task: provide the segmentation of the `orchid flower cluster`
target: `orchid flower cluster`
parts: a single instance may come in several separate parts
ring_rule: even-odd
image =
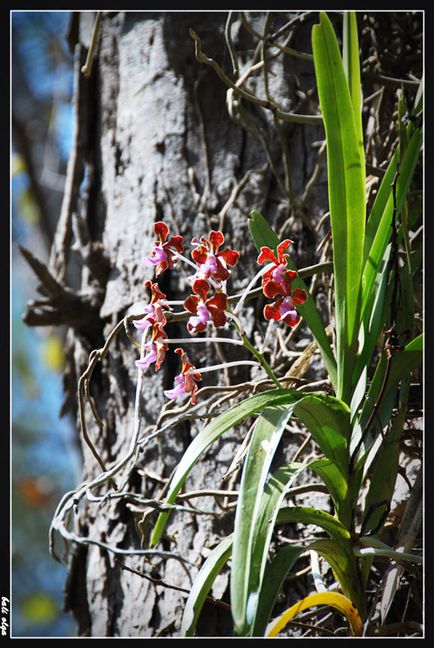
[[[173,302],[168,301],[156,282],[146,281],[145,286],[150,289],[151,297],[143,318],[134,322],[135,327],[144,333],[146,341],[143,346],[142,357],[134,363],[141,371],[147,371],[152,364],[157,372],[163,363],[170,344],[193,341],[220,341],[247,346],[258,359],[259,354],[246,339],[239,321],[236,315],[254,284],[261,278],[264,297],[276,300],[264,306],[264,316],[266,320],[282,321],[292,327],[300,320],[295,306],[303,304],[307,297],[305,290],[292,289],[292,282],[297,276],[297,272],[287,269],[288,254],[284,252],[293,241],[287,239],[278,245],[276,254],[269,247],[262,247],[257,262],[264,265],[247,287],[233,311],[230,305],[226,285],[229,278],[240,257],[240,252],[224,247],[225,238],[222,232],[212,230],[207,237],[192,238],[191,260],[184,256],[184,239],[181,235],[169,236],[169,228],[163,221],[157,221],[154,226],[156,239],[150,257],[145,258],[145,264],[155,268],[155,278],[166,270],[174,268],[181,261],[193,268],[194,272],[188,279],[192,292],[182,303],[189,315],[187,329],[191,336],[204,332],[211,323],[216,328],[225,327],[229,318],[233,321],[241,339],[206,337],[206,338],[170,340],[165,331],[167,320],[166,314],[172,310]],[[222,368],[223,364],[199,370],[191,363],[184,349],[179,347],[174,350],[181,358],[181,373],[175,377],[174,388],[163,392],[172,401],[190,395],[192,404],[196,403],[197,382],[201,380],[203,372]],[[241,364],[259,364],[251,361],[225,363],[224,367]],[[262,357],[261,366],[267,365]]]

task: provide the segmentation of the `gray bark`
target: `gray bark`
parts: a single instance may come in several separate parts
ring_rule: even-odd
[[[226,13],[116,13],[103,15],[98,55],[88,86],[86,104],[78,106],[78,122],[86,131],[86,146],[81,152],[85,174],[72,219],[77,238],[72,255],[82,257],[81,293],[93,296],[92,327],[75,326],[68,331],[66,346],[68,365],[64,383],[68,393],[73,392],[93,348],[100,348],[109,332],[134,304],[147,298],[144,281],[151,278],[151,270],[142,264],[142,257],[151,251],[154,221],[165,220],[173,230],[191,238],[220,227],[219,213],[234,187],[249,169],[253,171],[223,222],[228,246],[242,251],[242,259],[233,275],[232,291],[241,289],[255,270],[256,252],[248,234],[247,219],[251,208],[263,212],[272,223],[281,226],[290,213],[268,165],[262,146],[229,117],[225,103],[226,89],[213,70],[196,62],[189,27],[200,34],[206,53],[229,66],[223,35]],[[178,636],[186,594],[157,585],[123,568],[112,554],[94,545],[72,545],[65,608],[75,613],[80,635],[99,637]],[[107,466],[123,455],[132,435],[137,374],[134,364],[138,352],[121,332],[92,378],[91,391],[105,424],[101,431],[90,415],[87,419],[90,436]],[[216,516],[174,513],[161,546],[191,561],[196,567],[189,567],[176,559],[121,557],[127,567],[188,590],[205,556],[218,540],[232,530],[233,512],[221,513]],[[155,496],[162,486],[155,477],[168,478],[200,425],[186,423],[161,435],[147,447],[129,478],[128,490],[149,497]],[[75,533],[121,548],[141,548],[137,525],[140,518],[122,499],[99,503],[86,502],[75,519]],[[237,451],[246,428],[239,427],[213,446],[190,474],[188,489],[220,488],[223,475]],[[284,138],[288,142],[295,192],[300,194],[318,158],[310,143],[323,137],[321,127],[285,125]],[[165,400],[161,390],[171,387],[178,367],[170,357],[159,372],[149,372],[144,379],[141,406],[143,428],[155,422]],[[200,633],[204,635],[232,635],[230,613],[206,603]],[[186,296],[185,270],[181,269],[162,274],[161,288],[174,300]],[[299,264],[313,263],[312,250],[301,244],[303,235],[313,235],[296,213],[290,235],[298,243]],[[82,443],[84,481],[96,476],[100,469],[86,444]],[[87,48],[95,14],[80,15],[80,46]],[[272,91],[283,98],[291,93],[289,74],[280,76]],[[190,351],[199,367],[215,356],[214,348]],[[228,598],[228,572],[217,579],[212,594]],[[247,308],[245,326],[250,335],[261,302]],[[203,497],[193,502],[200,509],[211,510],[213,499]],[[234,383],[249,376],[240,369],[231,374]],[[181,325],[169,327],[170,335],[185,334]],[[311,205],[311,220],[316,221],[320,206]],[[273,156],[279,148],[277,137],[270,140]],[[66,405],[77,412],[76,402],[70,396]],[[271,133],[272,117],[262,127]],[[255,19],[259,28],[264,18],[259,14]],[[306,83],[314,71],[307,66]],[[320,201],[325,199],[322,185]]]

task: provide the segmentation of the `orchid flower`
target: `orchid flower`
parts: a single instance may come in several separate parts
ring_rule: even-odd
[[[264,274],[262,278],[262,286],[264,295],[269,298],[273,298],[279,295],[285,296],[291,294],[291,281],[297,277],[297,272],[287,268],[286,262],[289,255],[284,252],[289,245],[293,243],[290,239],[286,239],[277,246],[277,255],[267,246],[261,247],[261,251],[257,260],[258,264],[262,265],[267,262],[270,262],[270,268]]]
[[[264,316],[266,320],[270,320],[283,321],[291,327],[295,326],[301,318],[295,309],[295,304],[303,304],[307,297],[305,290],[296,289],[291,293],[293,294],[277,299],[274,303],[265,305],[264,310]]]
[[[152,327],[152,333],[151,340],[145,344],[143,348],[148,352],[146,355],[135,362],[136,368],[146,371],[152,363],[155,363],[155,371],[159,370],[165,358],[165,354],[169,347],[164,341],[167,336],[164,330],[164,326],[166,323],[166,319],[161,308],[157,312],[161,315],[162,313],[162,319],[158,320],[150,319],[150,324]]]
[[[180,374],[175,377],[175,385],[173,389],[163,391],[166,397],[172,400],[177,400],[189,394],[191,395],[191,400],[192,404],[196,404],[196,393],[198,389],[196,382],[197,381],[201,380],[201,373],[191,364],[185,351],[181,348],[178,348],[174,351],[181,356],[182,366]]]
[[[238,261],[240,256],[240,252],[226,248],[219,252],[220,247],[224,244],[225,238],[222,232],[212,230],[207,238],[202,236],[199,241],[196,237],[192,239],[192,243],[195,247],[191,254],[198,267],[193,279],[210,279],[214,281],[216,285],[220,285],[229,278],[230,274],[228,267],[234,267]]]
[[[140,320],[133,320],[133,323],[136,328],[143,331],[147,330],[154,320],[160,322],[164,327],[167,322],[163,310],[167,311],[171,309],[167,301],[165,300],[166,296],[160,289],[157,283],[153,283],[150,281],[146,281],[145,286],[151,289],[151,302],[144,308],[145,314],[144,318]]]
[[[193,285],[193,291],[195,294],[189,296],[184,302],[184,308],[194,315],[188,320],[187,327],[190,333],[193,334],[204,331],[210,319],[216,327],[224,326],[226,322],[227,295],[222,292],[215,293],[211,298],[207,299],[210,288],[209,282],[204,279],[196,279]]]
[[[169,229],[167,225],[161,221],[157,221],[154,226],[154,231],[158,239],[155,243],[152,252],[152,256],[145,258],[145,264],[149,266],[156,266],[155,275],[158,276],[161,272],[174,267],[178,260],[178,254],[182,253],[184,249],[183,242],[183,237],[179,235],[173,236],[168,239]]]

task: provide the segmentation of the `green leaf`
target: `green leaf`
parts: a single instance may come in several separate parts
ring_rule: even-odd
[[[183,614],[180,633],[182,637],[194,636],[198,620],[205,600],[213,584],[215,579],[230,556],[232,548],[232,534],[218,544],[209,555],[195,578],[188,597]]]
[[[379,337],[385,323],[390,306],[390,300],[392,291],[388,288],[388,283],[390,264],[391,244],[389,243],[385,251],[382,261],[375,279],[374,288],[371,294],[369,306],[366,309],[362,320],[363,342],[360,352],[358,355],[356,365],[353,376],[353,384],[357,384],[363,371],[370,367],[373,355],[378,342]],[[364,394],[364,390],[358,402],[354,404],[354,410],[352,405],[353,412],[358,406]]]
[[[366,604],[363,587],[361,583],[356,560],[354,554],[332,540],[326,539],[321,539],[312,543],[309,548],[318,552],[329,564],[334,574],[344,593],[351,601],[364,619],[366,615]]]
[[[302,398],[288,406],[267,408],[257,423],[244,467],[235,521],[234,541],[236,549],[233,554],[231,578],[231,598],[233,615],[237,634],[246,635],[251,629],[257,603],[270,540],[278,508],[285,491],[304,465],[291,465],[280,469],[267,482],[264,490],[264,481],[283,428],[292,413],[299,417],[307,427],[332,466],[327,470],[324,464],[322,473],[327,479],[327,485],[333,486],[333,494],[337,497],[337,510],[349,522],[351,518],[351,508],[344,486],[349,463],[348,444],[350,429],[350,412],[347,406],[335,398],[324,395],[303,394]]]
[[[306,524],[313,524],[319,526],[328,533],[330,537],[343,546],[349,548],[350,534],[346,527],[334,517],[328,513],[322,510],[309,507],[298,506],[281,508],[277,517],[276,524],[285,524],[291,522]]]
[[[332,540],[322,539],[314,542],[308,546],[321,554],[329,563],[346,596],[354,603],[362,614],[366,608],[356,559],[353,552],[353,548],[350,534],[346,527],[335,518],[324,511],[307,507],[288,507],[280,510],[276,523],[281,524],[291,522],[306,524],[315,524],[327,532]]]
[[[363,527],[365,535],[377,527],[385,510],[384,506],[378,506],[383,502],[390,503],[393,493],[399,467],[400,441],[403,427],[405,422],[410,384],[410,375],[409,373],[401,379],[399,386],[399,396],[398,413],[393,416],[384,437],[379,444],[375,444],[369,454],[368,460],[370,464],[365,466],[370,481],[365,503],[365,509],[363,519]],[[413,290],[411,274],[407,264],[403,264],[399,270],[399,301],[397,310],[396,327],[398,331],[408,331],[414,335],[414,325]],[[362,569],[363,575],[367,578],[370,563],[370,559],[364,559]]]
[[[387,244],[389,243],[392,231],[391,225],[393,216],[393,193],[390,188],[386,205],[380,215],[378,210],[371,223],[372,214],[368,224],[367,231],[373,243],[369,245],[367,237],[367,256],[364,268],[363,277],[362,318],[369,303],[370,298],[375,285],[375,279],[379,271]],[[418,128],[414,133],[409,143],[400,165],[400,173],[397,181],[396,196],[396,210],[401,210],[407,195],[418,159],[422,142],[422,133]],[[381,199],[385,200],[387,184]],[[389,173],[387,172],[382,184],[382,188]],[[392,174],[392,180],[388,177],[391,183],[395,174]]]
[[[275,389],[251,397],[231,408],[213,420],[195,437],[183,456],[171,480],[168,494],[165,501],[168,505],[174,502],[189,473],[206,449],[225,432],[233,427],[249,416],[258,414],[266,407],[272,404],[289,404],[303,397],[303,393],[293,390]],[[158,542],[165,528],[170,512],[165,510],[159,515],[151,537],[150,543],[151,547]]]
[[[350,453],[352,453],[357,445],[361,434],[369,422],[373,408],[378,405],[375,416],[370,425],[370,431],[365,438],[358,456],[359,466],[363,464],[376,436],[376,432],[384,426],[390,418],[396,398],[398,385],[401,380],[409,376],[411,372],[419,366],[422,360],[423,340],[422,334],[415,338],[400,351],[395,351],[391,360],[386,381],[387,364],[384,352],[377,366],[364,406],[362,410],[357,428],[357,433],[353,434],[350,446]]]
[[[392,195],[392,183],[396,172],[399,159],[399,147],[393,155],[386,170],[375,198],[366,226],[364,246],[364,265],[366,264],[375,236],[386,208],[389,202]]]
[[[307,394],[299,391],[282,389],[276,389],[253,396],[243,401],[222,414],[208,424],[195,438],[185,452],[171,480],[168,494],[164,503],[173,504],[189,473],[206,449],[224,433],[249,416],[260,413],[269,405],[290,405],[294,403],[303,403],[302,407],[297,407],[296,413],[309,429],[313,437],[327,457],[336,462],[345,474],[348,468],[348,443],[350,410],[345,404],[332,396]],[[159,514],[151,538],[150,543],[151,547],[158,542],[169,518],[170,511],[165,511]]]
[[[255,613],[259,592],[263,560],[266,537],[260,537],[258,542],[261,546],[256,557],[256,567],[251,574],[251,565],[263,491],[269,469],[286,424],[292,413],[296,403],[289,406],[276,406],[266,408],[256,423],[243,468],[235,518],[231,576],[231,608],[237,636],[245,636],[248,632]],[[262,535],[267,530],[263,528]]]
[[[383,502],[390,503],[394,492],[397,475],[399,467],[400,441],[406,414],[406,407],[403,407],[397,415],[393,418],[390,426],[377,452],[369,471],[371,477],[368,492],[366,498],[363,519],[363,533],[366,534],[377,528],[382,516],[387,509]],[[363,559],[361,569],[363,578],[366,586],[373,557]]]
[[[271,227],[264,217],[258,212],[253,210],[250,215],[250,219],[248,221],[248,228],[259,253],[261,251],[261,247],[266,246],[270,248],[275,252],[277,251],[277,247],[280,241]]]
[[[360,149],[360,156],[363,161],[364,158],[362,116],[362,102],[361,83],[360,66],[359,47],[357,23],[356,13],[352,11],[348,12],[344,10],[343,21],[343,67],[348,83],[353,108],[356,131]]]
[[[304,290],[308,296],[306,301],[302,305],[298,305],[297,309],[306,322],[317,344],[320,351],[326,368],[333,386],[336,386],[336,361],[331,347],[319,312],[306,284],[301,277],[297,277],[293,282],[293,287]],[[276,251],[279,239],[263,216],[258,211],[251,211],[251,218],[248,222],[249,229],[258,251],[265,245]],[[291,258],[288,258],[287,263],[289,269],[297,271],[297,267]]]
[[[252,636],[264,636],[267,626],[269,618],[270,617],[278,594],[282,587],[284,581],[300,555],[305,549],[304,547],[294,546],[284,546],[278,552],[276,556],[266,568],[260,592],[254,624]]]
[[[262,584],[270,543],[276,520],[283,498],[293,482],[304,469],[310,465],[298,463],[293,463],[279,467],[268,479],[263,490],[256,522],[252,525],[254,534],[252,545],[248,593],[260,591]],[[250,618],[254,612],[253,609]]]
[[[338,467],[344,476],[348,473],[349,456],[348,447],[351,430],[350,423],[350,409],[344,402],[334,397],[318,394],[304,395],[303,399],[299,401],[294,413],[302,420],[326,457],[336,463]]]
[[[365,163],[359,135],[355,120],[353,105],[336,37],[331,23],[326,14],[320,13],[320,25],[314,25],[312,32],[312,44],[320,105],[325,128],[327,145],[329,201],[334,253],[335,305],[336,331],[337,337],[338,375],[337,396],[346,402],[350,401],[352,390],[351,382],[358,330],[365,222],[365,202],[364,169]]]
[[[327,458],[323,458],[309,464],[308,467],[318,474],[328,489],[333,502],[336,514],[340,522],[348,527],[351,522],[352,510],[352,502],[348,492],[348,483],[346,478],[336,464],[336,463]]]

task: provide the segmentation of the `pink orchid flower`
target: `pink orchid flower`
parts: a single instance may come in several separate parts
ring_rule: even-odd
[[[234,267],[238,261],[240,256],[240,252],[226,248],[219,252],[220,247],[224,244],[225,238],[222,232],[212,230],[207,238],[202,236],[199,241],[196,237],[192,239],[192,243],[195,247],[191,254],[192,258],[199,267],[195,275],[195,279],[212,279],[218,286],[229,278],[230,274],[228,267]]]
[[[187,395],[191,394],[191,403],[196,404],[196,393],[198,390],[197,381],[201,380],[201,374],[190,362],[186,353],[182,348],[178,348],[174,351],[180,355],[182,363],[181,373],[175,377],[175,385],[173,389],[163,391],[166,397],[172,400],[177,400]]]
[[[207,299],[210,288],[208,281],[201,279],[196,279],[192,287],[194,294],[189,296],[184,302],[184,307],[194,315],[188,320],[187,327],[190,333],[193,334],[204,331],[210,319],[217,328],[225,325],[226,321],[227,295],[221,292],[215,293],[211,298]]]
[[[155,243],[152,252],[152,256],[145,258],[145,264],[149,266],[156,266],[155,275],[157,276],[166,269],[170,269],[174,267],[178,260],[177,253],[182,253],[184,249],[183,242],[183,237],[179,235],[173,236],[168,239],[169,229],[167,225],[161,221],[157,221],[154,226],[154,231],[158,239]]]

